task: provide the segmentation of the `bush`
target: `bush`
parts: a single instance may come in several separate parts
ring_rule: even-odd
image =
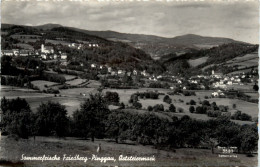
[[[138,102],[134,102],[133,105],[136,109],[138,109],[142,108],[142,104]]]
[[[212,110],[214,111],[211,110],[207,112],[207,115],[210,117],[217,117],[221,116],[221,111],[216,111]]]
[[[196,105],[196,102],[194,100],[190,100],[190,105]]]
[[[173,103],[172,102],[172,99],[167,95],[166,95],[163,100],[165,102],[169,104]]]
[[[236,104],[234,104],[232,105],[233,109],[236,109],[237,105],[236,107]]]
[[[119,96],[117,92],[112,92],[108,91],[107,93],[106,91],[106,94],[104,98],[105,98],[107,102],[112,103],[119,103]]]
[[[194,106],[190,106],[189,111],[191,112],[189,113],[194,113],[195,109]]]
[[[163,104],[156,104],[153,108],[154,111],[164,111],[164,107]]]
[[[207,108],[206,107],[198,106],[196,108],[196,113],[200,114],[204,114],[207,113]]]
[[[170,104],[169,109],[170,112],[176,112],[176,107],[172,104]]]
[[[181,113],[183,113],[183,108],[178,108],[178,112]]]
[[[120,104],[120,109],[125,109],[125,105],[122,101]]]
[[[181,99],[179,99],[179,102],[183,103],[184,101]]]
[[[153,107],[152,106],[148,106],[147,110],[150,111],[154,110],[153,109]]]

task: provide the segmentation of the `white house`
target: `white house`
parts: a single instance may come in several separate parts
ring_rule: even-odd
[[[47,59],[47,55],[44,53],[42,53],[41,56],[41,58],[46,60]]]
[[[212,96],[216,97],[220,95],[219,94],[218,92],[214,92],[213,91]]]
[[[61,56],[61,57],[62,60],[66,60],[67,58],[67,54],[66,53],[62,53]]]
[[[228,85],[232,85],[234,83],[232,81],[228,81],[227,83]]]
[[[107,68],[109,73],[111,73],[112,69],[113,68],[109,67]]]
[[[183,82],[180,80],[176,81],[180,84]]]
[[[133,74],[136,75],[137,75],[137,71],[135,70],[133,70]]]
[[[91,68],[95,68],[96,66],[96,64],[91,64]]]
[[[118,74],[122,74],[124,72],[122,70],[118,70]]]
[[[141,75],[146,76],[147,75],[145,70],[141,72]]]

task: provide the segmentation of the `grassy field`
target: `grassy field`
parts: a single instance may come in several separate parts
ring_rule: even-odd
[[[33,46],[32,46],[28,44],[22,43],[18,43],[14,45],[22,48],[25,49],[33,49]]]
[[[66,81],[76,79],[77,77],[78,76],[64,74],[61,76],[64,76],[66,80]]]
[[[38,87],[41,91],[44,90],[45,90],[52,86],[57,85],[60,83],[53,82],[42,80],[34,80],[36,81],[32,81],[31,84]]]
[[[33,112],[36,112],[38,107],[41,103],[45,103],[49,101],[55,102],[59,102],[60,104],[65,105],[65,106],[68,111],[68,114],[70,117],[75,110],[80,108],[80,104],[83,102],[86,97],[80,96],[79,92],[85,92],[95,89],[89,88],[79,88],[79,90],[75,89],[63,90],[61,90],[61,96],[54,97],[54,95],[52,94],[38,93],[40,92],[31,89],[27,89],[14,87],[6,86],[1,86],[1,92],[0,96],[1,98],[5,96],[8,99],[13,99],[18,97],[23,98],[25,98],[30,105],[31,108]],[[77,92],[77,97],[75,92]]]
[[[48,166],[46,167],[57,166],[61,167],[70,166],[155,166],[195,166],[199,167],[208,166],[213,166],[217,167],[224,166],[238,166],[253,167],[257,166],[257,154],[253,157],[247,157],[242,154],[232,154],[237,156],[237,158],[220,158],[221,151],[215,148],[215,154],[211,154],[210,150],[206,149],[197,149],[187,148],[175,149],[175,153],[171,150],[161,150],[157,149],[152,146],[144,146],[131,142],[127,142],[130,144],[117,144],[111,140],[97,140],[94,142],[87,140],[80,140],[76,138],[70,138],[62,139],[47,137],[36,137],[35,141],[31,138],[27,140],[21,139],[17,141],[3,136],[0,139],[0,159],[10,161],[24,163],[24,166]],[[41,156],[46,155],[52,156],[56,155],[62,158],[65,153],[68,156],[74,156],[78,154],[78,156],[91,158],[93,154],[102,157],[114,157],[117,162],[107,161],[106,163],[102,163],[99,161],[88,160],[87,162],[79,161],[62,161],[64,160],[56,161],[20,161],[22,154],[26,156]],[[130,156],[143,156],[148,157],[155,156],[155,162],[140,162],[118,161],[119,155]],[[96,149],[99,144],[101,144],[101,152],[97,154]]]
[[[200,57],[202,58],[192,59],[188,60],[188,63],[191,65],[189,66],[195,67],[201,64],[206,62],[208,58],[209,57]]]
[[[197,104],[193,107],[200,106],[199,102],[204,100],[208,100],[210,103],[215,102],[219,105],[224,105],[229,107],[231,114],[233,114],[236,110],[232,109],[233,104],[237,104],[237,110],[241,110],[244,113],[246,113],[250,115],[254,118],[254,117],[258,117],[258,104],[254,103],[247,102],[242,100],[235,99],[221,98],[213,98],[205,99],[205,95],[206,96],[210,97],[213,90],[208,90],[210,91],[200,91],[196,92],[196,96],[169,95],[169,96],[172,100],[172,102],[176,108],[177,112],[179,107],[183,109],[183,113],[171,113],[171,115],[175,115],[179,117],[183,116],[184,115],[188,115],[194,119],[207,120],[211,118],[204,114],[200,114],[190,113],[189,110],[190,105],[185,104],[191,100],[195,100]],[[120,98],[120,102],[122,102],[126,105],[130,105],[129,100],[132,94],[136,92],[144,92],[148,90],[153,91],[151,90],[156,90],[155,89],[147,88],[143,88],[139,89],[104,89],[103,92],[104,93],[107,91],[116,92],[119,94]],[[170,90],[164,89],[156,89],[160,93],[164,93],[165,95],[159,95],[159,99],[139,99],[139,101],[142,105],[142,109],[147,109],[148,106],[153,106],[157,104],[163,104],[165,110],[169,108],[169,104],[168,104],[162,101],[164,97]],[[240,121],[234,121],[241,124],[245,123],[249,123],[250,122]],[[180,100],[184,100],[181,103]]]
[[[231,63],[233,63],[245,61],[252,61],[250,60],[258,61],[258,54],[256,53],[252,53],[254,54],[247,54],[243,56],[236,57],[233,59],[226,62],[226,64]]]
[[[82,84],[86,82],[87,80],[86,79],[82,79],[78,78],[79,79],[70,80],[72,81],[67,81],[66,84],[74,86]]]
[[[44,42],[49,43],[56,45],[60,44],[63,45],[67,45],[71,43],[69,42],[57,40],[52,40],[48,39]]]
[[[25,89],[14,87],[6,86],[2,86],[1,93],[0,97],[6,96],[6,98],[14,98],[18,97],[24,98],[28,101],[31,106],[31,110],[35,111],[42,102],[46,102],[50,100],[56,102],[58,102],[65,106],[68,111],[68,115],[72,115],[75,110],[80,108],[80,104],[87,98],[88,98],[90,93],[94,94],[97,93],[96,88],[83,88],[61,89],[60,94],[56,97],[52,94],[48,94],[40,93],[36,91],[29,89]],[[233,114],[236,110],[232,109],[233,104],[236,104],[236,109],[248,114],[254,117],[258,117],[258,104],[244,101],[236,99],[218,98],[213,98],[207,99],[203,98],[210,95],[212,91],[200,91],[196,92],[197,96],[189,96],[173,95],[169,95],[172,100],[172,103],[175,105],[177,112],[179,107],[183,109],[183,113],[170,113],[170,115],[175,115],[179,117],[184,115],[188,115],[193,118],[202,120],[206,120],[210,119],[206,114],[200,114],[190,113],[189,110],[190,105],[185,104],[192,99],[197,102],[196,106],[200,105],[199,101],[207,100],[211,102],[215,102],[219,105],[225,105],[229,107],[231,113]],[[129,102],[130,96],[138,91],[140,92],[144,92],[148,90],[156,90],[151,88],[142,88],[140,89],[104,89],[103,91],[104,95],[106,91],[110,91],[119,93],[120,98],[120,102],[123,102],[126,106],[128,105],[130,106]],[[160,95],[159,98],[155,100],[151,99],[140,99],[139,101],[142,105],[143,110],[137,111],[140,112],[145,111],[149,105],[153,106],[157,104],[163,104],[165,110],[169,108],[169,104],[163,102],[164,95]],[[170,90],[164,89],[156,89],[158,92],[166,94]],[[241,124],[249,122],[241,121],[235,121]],[[169,115],[169,113],[164,112],[161,114]],[[178,101],[181,99],[183,102]]]

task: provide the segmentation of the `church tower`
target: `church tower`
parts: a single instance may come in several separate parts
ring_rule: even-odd
[[[44,53],[45,52],[44,45],[43,43],[41,46],[41,52]]]

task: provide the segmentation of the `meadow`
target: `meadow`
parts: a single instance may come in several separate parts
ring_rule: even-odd
[[[69,166],[193,166],[195,165],[201,167],[206,165],[209,166],[247,166],[249,167],[256,166],[257,162],[257,156],[249,157],[243,154],[231,154],[237,156],[237,158],[223,158],[217,157],[221,154],[221,150],[215,148],[215,154],[212,154],[210,150],[206,149],[199,149],[187,148],[175,149],[175,151],[166,148],[164,149],[158,149],[153,146],[147,145],[146,146],[127,141],[125,143],[117,144],[112,140],[105,139],[92,142],[89,140],[83,140],[76,138],[65,138],[39,137],[37,136],[35,141],[32,137],[27,140],[23,139],[16,140],[3,136],[0,139],[0,147],[3,148],[0,153],[0,166],[2,158],[8,162],[8,160],[15,162],[20,162],[21,166],[58,166],[62,167]],[[113,157],[118,160],[114,162],[109,161],[105,163],[98,161],[88,160],[87,162],[79,161],[62,161],[64,160],[56,161],[20,161],[22,154],[29,156],[40,156],[47,155],[52,156],[56,155],[62,158],[65,153],[68,156],[73,156],[78,155],[91,158],[93,154],[102,157]],[[140,162],[118,161],[119,155],[136,156],[144,156],[148,157],[155,156],[155,162]],[[97,153],[97,148],[100,143],[101,147],[101,152]]]
[[[200,57],[202,58],[192,59],[188,60],[188,63],[191,65],[189,66],[195,67],[206,62],[208,58],[209,57]]]
[[[13,98],[19,97],[24,98],[28,101],[31,106],[31,109],[35,112],[40,104],[43,102],[51,101],[58,102],[65,106],[68,111],[68,115],[71,116],[74,111],[80,108],[80,104],[89,97],[89,94],[94,94],[98,92],[96,88],[91,87],[87,88],[79,88],[61,89],[60,94],[55,97],[53,94],[40,93],[36,91],[29,89],[25,89],[14,87],[6,86],[2,86],[1,93],[0,97]],[[196,103],[195,107],[200,105],[199,102],[207,99],[210,103],[214,102],[218,105],[224,105],[229,107],[231,114],[232,114],[237,110],[239,110],[250,115],[254,118],[254,117],[258,117],[258,104],[252,103],[237,99],[219,98],[213,98],[205,99],[205,95],[209,97],[213,91],[197,91],[196,96],[168,95],[172,100],[172,102],[176,108],[177,113],[172,113],[162,112],[162,114],[167,115],[175,115],[179,117],[184,115],[188,115],[193,118],[203,120],[207,120],[211,118],[206,116],[208,115],[202,114],[189,113],[189,109],[190,105],[185,104],[191,101],[189,100],[194,100]],[[164,97],[170,90],[166,89],[141,88],[139,89],[104,89],[102,93],[105,94],[105,92],[109,91],[118,93],[120,98],[120,102],[123,102],[126,106],[130,106],[129,100],[132,94],[137,93],[135,92],[157,91],[165,95],[159,95],[159,99],[139,99],[139,101],[142,105],[142,109],[144,109],[139,112],[146,111],[148,106],[153,106],[157,104],[163,104],[165,110],[169,108],[169,104],[162,101]],[[234,121],[241,124],[246,123],[251,123],[244,121]],[[183,109],[183,113],[178,113],[179,108]],[[233,109],[233,104],[236,104],[236,109]],[[181,99],[184,102],[180,102]],[[109,108],[113,108],[112,106]]]

